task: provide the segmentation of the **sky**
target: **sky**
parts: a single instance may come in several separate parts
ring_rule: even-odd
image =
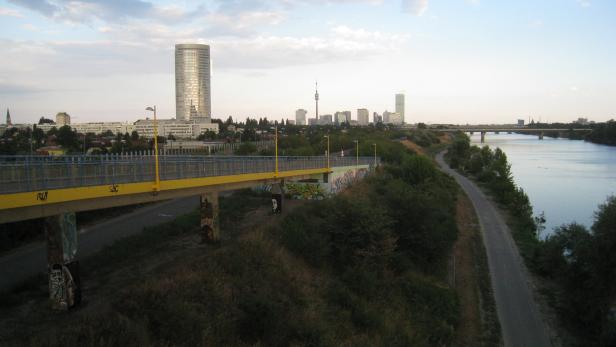
[[[73,122],[130,121],[145,117],[145,106],[157,105],[161,119],[175,117],[174,45],[178,43],[209,43],[212,62],[212,117],[294,119],[295,109],[304,108],[314,118],[314,83],[319,80],[320,115],[351,109],[355,120],[357,108],[368,108],[370,112],[395,111],[395,93],[406,94],[406,122],[469,124],[514,123],[518,118],[567,123],[582,116],[600,122],[616,117],[616,0],[210,0],[206,1],[118,0],[0,0],[0,111],[9,108],[14,123],[28,123],[64,111],[70,114]]]

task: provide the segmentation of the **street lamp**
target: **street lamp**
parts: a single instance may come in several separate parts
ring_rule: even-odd
[[[327,138],[327,167],[329,170],[330,166],[330,137],[329,135],[325,135],[324,138]]]
[[[154,115],[154,136],[155,158],[155,184],[153,188],[154,191],[158,191],[160,188],[159,166],[158,149],[158,143],[157,139],[158,135],[157,123],[156,112],[156,107],[155,105],[152,107],[148,107],[147,106],[146,111],[152,111]]]
[[[275,128],[275,177],[279,176],[278,175],[278,136],[277,125]]]
[[[356,166],[359,166],[359,140],[354,140],[353,142],[357,143],[356,144]]]

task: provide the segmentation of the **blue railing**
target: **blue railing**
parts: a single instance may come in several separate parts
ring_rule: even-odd
[[[0,194],[101,185],[146,182],[155,180],[155,155],[128,155],[45,156],[0,156]],[[275,157],[255,156],[189,156],[159,155],[160,180],[167,180],[236,175],[242,174],[275,172]],[[278,167],[280,172],[296,170],[327,168],[327,158],[323,156],[316,157],[278,157]],[[358,161],[356,157],[330,157],[330,167],[362,165],[374,165],[375,157],[360,157]],[[377,157],[377,166],[380,161]]]

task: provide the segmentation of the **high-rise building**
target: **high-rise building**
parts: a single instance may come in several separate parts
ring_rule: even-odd
[[[382,116],[380,115],[376,112],[374,112],[373,115],[373,122],[376,126],[377,123],[379,123],[383,122]]]
[[[8,108],[7,107],[6,120],[6,124],[7,126],[11,126],[12,124],[10,113]]]
[[[70,120],[70,116],[68,113],[64,112],[60,112],[56,114],[56,125],[59,127],[61,127],[65,125],[69,125],[71,124]]]
[[[332,124],[332,115],[330,114],[326,114],[328,115],[321,115],[319,119],[319,124],[322,125],[328,125]]]
[[[341,112],[336,112],[334,116],[334,122],[337,124],[341,124],[347,122],[345,123],[350,123],[351,119],[351,111],[343,111]]]
[[[307,111],[303,109],[299,109],[295,111],[296,125],[306,125],[306,119]]]
[[[363,126],[365,126],[369,124],[369,112],[367,109],[363,108],[357,110],[357,117],[358,125]]]
[[[401,125],[403,124],[402,117],[399,113],[395,112],[393,113],[389,113],[389,124],[397,125]]]
[[[395,99],[395,112],[399,114],[400,115],[402,124],[405,123],[405,95],[403,94],[396,94]]]
[[[211,120],[211,93],[210,48],[208,45],[198,44],[175,44],[175,69],[176,91],[176,120],[189,120],[209,123]]]

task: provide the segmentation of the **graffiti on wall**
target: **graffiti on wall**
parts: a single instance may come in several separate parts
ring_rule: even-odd
[[[319,200],[324,198],[326,193],[323,189],[320,184],[316,183],[287,183],[285,187],[287,194],[291,196],[293,199],[300,200]]]
[[[330,191],[332,194],[336,194],[344,190],[365,177],[368,173],[368,169],[359,169],[355,170],[350,170],[346,171],[343,175],[333,178],[331,182],[331,186]]]

